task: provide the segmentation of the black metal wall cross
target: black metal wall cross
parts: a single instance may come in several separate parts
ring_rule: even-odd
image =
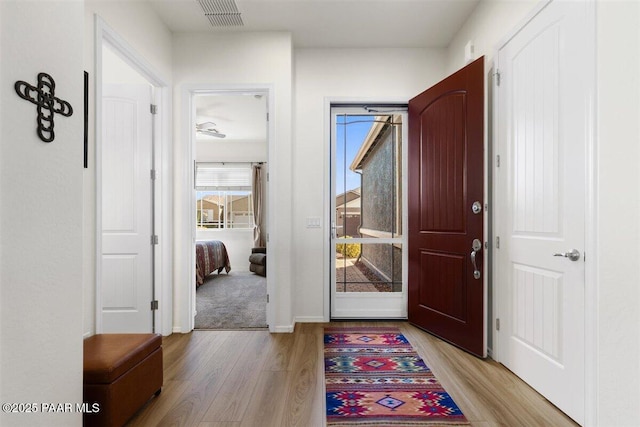
[[[73,109],[70,103],[55,96],[55,83],[52,77],[45,73],[39,73],[37,87],[23,81],[17,81],[14,86],[17,93],[20,97],[31,102],[37,106],[37,132],[41,140],[48,143],[53,141],[55,137],[54,130],[54,114],[57,113],[67,117],[73,115]]]

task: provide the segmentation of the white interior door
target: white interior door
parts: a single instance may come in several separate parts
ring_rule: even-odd
[[[335,319],[346,318],[407,318],[406,194],[406,180],[403,166],[406,162],[406,108],[380,108],[378,113],[361,107],[332,107],[331,154],[331,197],[332,227],[330,248],[331,260],[331,317]]]
[[[496,296],[499,300],[497,316],[501,322],[498,334],[499,360],[577,422],[582,424],[585,413],[585,272],[586,150],[590,135],[589,110],[593,95],[591,83],[593,26],[588,2],[554,2],[545,7],[498,51],[499,84],[496,88],[497,144],[495,175],[497,209],[494,226],[500,243],[496,250]]]
[[[152,293],[152,185],[150,172],[152,168],[152,142],[151,87],[147,85],[103,85],[102,123],[101,178],[102,233],[101,278],[103,332],[152,332],[152,313],[151,309]]]

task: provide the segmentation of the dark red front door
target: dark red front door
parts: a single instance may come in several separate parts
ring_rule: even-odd
[[[483,230],[484,195],[484,56],[409,101],[409,157],[408,161],[409,185],[408,237],[409,255],[408,314],[410,322],[478,356],[486,357],[484,298],[484,273],[482,265],[485,254]],[[477,269],[476,276],[471,254],[475,238],[482,246],[475,254]],[[474,213],[473,202],[478,202],[479,212]]]

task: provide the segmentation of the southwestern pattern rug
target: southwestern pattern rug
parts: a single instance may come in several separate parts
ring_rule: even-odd
[[[397,328],[381,327],[327,327],[324,331],[324,348],[327,418],[327,426],[428,426],[441,425],[448,426],[469,425],[464,415],[408,341]]]

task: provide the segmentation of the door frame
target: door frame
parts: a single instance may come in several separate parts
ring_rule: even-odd
[[[195,141],[195,107],[194,96],[206,94],[261,92],[267,94],[267,113],[275,111],[274,87],[270,84],[256,84],[252,85],[234,84],[186,84],[182,86],[181,101],[181,140],[186,142],[178,148],[181,158],[177,162],[176,172],[182,174],[176,181],[182,190],[176,196],[175,210],[183,221],[176,221],[176,284],[194,284],[187,286],[177,286],[175,292],[179,314],[172,332],[187,333],[194,329],[195,308],[195,277],[196,201],[194,187]],[[270,170],[270,163],[275,152],[275,120],[270,118],[267,122],[268,129],[267,136],[267,197],[273,199],[276,190],[274,186],[276,170]],[[267,291],[268,299],[266,311],[266,319],[270,332],[277,332],[274,323],[278,294],[275,290],[275,274],[267,274]],[[274,230],[275,205],[267,202],[265,217],[267,232],[266,242],[267,248],[272,245],[277,247],[278,235]],[[278,253],[272,250],[269,254],[269,265],[277,265]]]
[[[359,106],[370,104],[387,104],[408,105],[408,98],[396,97],[324,97],[324,123],[323,130],[324,134],[323,179],[323,209],[326,215],[324,215],[323,228],[325,231],[326,238],[323,245],[323,281],[324,285],[323,300],[323,322],[329,322],[331,318],[330,310],[331,298],[331,259],[332,255],[330,234],[332,217],[330,215],[332,203],[330,194],[331,170],[331,128],[332,124],[331,115],[331,106],[337,104],[344,106],[352,105]]]
[[[94,248],[95,271],[95,333],[101,333],[103,329],[101,309],[102,305],[102,262],[101,258],[102,246],[102,182],[101,178],[102,144],[102,83],[103,43],[108,43],[120,57],[145,78],[154,89],[155,104],[159,106],[159,112],[153,121],[153,165],[157,172],[153,193],[154,203],[152,218],[156,232],[159,236],[159,242],[155,247],[153,263],[155,279],[153,293],[155,299],[159,301],[159,308],[153,312],[155,331],[164,335],[171,335],[173,322],[172,261],[172,228],[164,213],[171,212],[172,152],[170,135],[171,99],[170,88],[166,81],[127,41],[108,25],[103,18],[96,13],[94,17],[95,27],[94,47],[95,51],[94,85],[95,93],[94,101],[95,121],[94,137],[95,141],[95,210],[95,244]]]
[[[407,191],[408,185],[408,110],[400,112],[403,116],[402,131],[402,138],[403,142],[401,154],[402,158],[401,183],[403,189],[401,202],[402,208],[402,234],[401,238],[402,252],[402,281],[403,289],[401,315],[395,316],[382,314],[375,319],[385,319],[400,320],[407,319],[408,311],[408,223],[408,195]],[[331,297],[334,286],[335,270],[336,266],[333,246],[335,242],[331,225],[336,211],[335,206],[337,194],[333,194],[335,176],[332,172],[335,158],[335,151],[332,143],[334,127],[331,108],[346,111],[351,108],[364,110],[365,103],[372,106],[384,105],[391,110],[395,107],[399,109],[407,109],[407,103],[393,103],[367,102],[358,104],[348,103],[334,103],[330,106],[329,129],[329,170],[329,192],[328,196],[329,204],[328,216],[330,233],[329,238],[329,311],[331,319]],[[384,244],[396,244],[384,238],[374,239],[370,242],[361,242],[365,244],[379,243]],[[346,316],[342,317],[336,316],[335,319],[345,320],[351,318],[363,319],[368,317],[354,316]],[[374,296],[376,300],[384,300],[384,294]],[[360,115],[356,112],[351,113],[335,113],[336,115],[341,114]],[[375,118],[374,113],[365,113]],[[353,239],[357,244],[360,239]]]
[[[586,168],[585,235],[585,354],[585,426],[597,425],[597,374],[598,359],[597,306],[598,301],[597,292],[598,288],[597,279],[598,250],[597,243],[597,203],[598,199],[597,182],[598,169],[597,160],[596,113],[597,109],[596,56],[596,0],[587,0],[590,34],[583,42],[588,46],[584,49],[589,52],[588,62],[593,65],[585,71],[590,93],[587,114]],[[510,302],[500,297],[505,291],[506,284],[500,282],[494,273],[493,278],[493,313],[492,320],[493,342],[492,357],[499,363],[503,349],[500,334],[496,330],[496,321],[502,313],[506,313]],[[499,68],[499,51],[506,45],[553,0],[544,0],[535,7],[514,29],[506,34],[494,48],[491,73],[492,81],[491,89],[495,94],[497,82],[494,74]],[[499,142],[495,136],[501,125],[499,97],[492,96],[491,104],[493,116],[491,120],[492,131],[491,172],[496,166],[495,154],[499,146]],[[491,195],[492,227],[491,248],[495,243],[495,233],[499,228],[499,219],[495,214],[501,201],[505,199],[505,195],[498,192],[496,185],[492,185]],[[499,265],[496,256],[492,261],[492,271],[497,273]]]

